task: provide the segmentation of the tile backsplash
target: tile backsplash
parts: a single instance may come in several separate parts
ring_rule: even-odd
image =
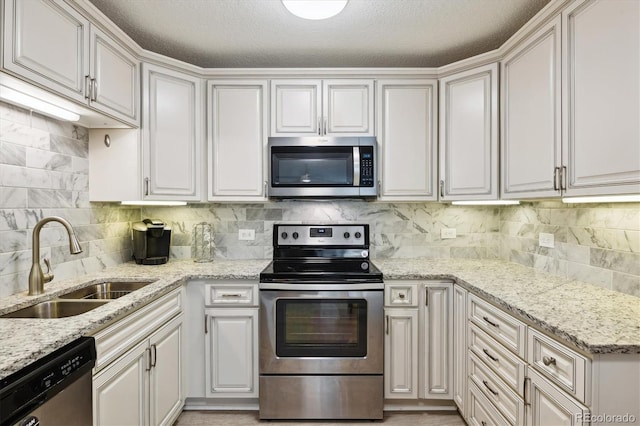
[[[33,226],[44,217],[54,215],[65,217],[73,224],[84,250],[80,255],[70,255],[66,233],[57,223],[47,224],[42,230],[41,258],[51,258],[56,280],[78,276],[131,259],[130,223],[146,218],[158,218],[172,226],[171,258],[188,259],[193,257],[192,237],[195,224],[205,222],[213,226],[216,258],[235,259],[269,259],[272,255],[272,225],[277,222],[334,223],[360,222],[371,224],[372,258],[501,258],[540,270],[594,284],[640,297],[640,204],[565,205],[557,201],[536,202],[506,207],[465,207],[436,203],[392,203],[357,201],[306,202],[286,201],[257,204],[199,204],[182,207],[126,207],[108,203],[89,203],[88,198],[88,132],[85,128],[47,118],[0,102],[0,297],[25,291],[31,262],[31,242]],[[555,248],[538,247],[539,232],[554,234]],[[257,237],[252,241],[239,241],[238,229],[254,229]],[[457,239],[440,239],[442,228],[456,228]]]
[[[31,265],[32,231],[37,221],[48,216],[62,216],[72,224],[84,251],[77,255],[70,255],[67,235],[62,226],[54,222],[44,226],[40,234],[41,246],[40,255],[42,259],[50,257],[56,280],[82,275],[131,259],[130,222],[140,220],[140,209],[107,204],[94,205],[88,202],[88,169],[88,132],[85,128],[45,117],[5,103],[0,103],[0,297],[28,290],[28,276]]]

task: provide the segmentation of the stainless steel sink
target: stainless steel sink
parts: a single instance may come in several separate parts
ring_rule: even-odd
[[[43,302],[0,316],[2,318],[40,318],[45,319],[69,317],[84,313],[108,303],[108,301],[102,300],[65,300],[56,299]]]
[[[88,300],[92,299],[103,300],[107,299],[108,300],[116,299],[153,283],[152,281],[129,281],[125,282],[115,281],[109,281],[88,286],[59,296],[60,299],[79,299]]]

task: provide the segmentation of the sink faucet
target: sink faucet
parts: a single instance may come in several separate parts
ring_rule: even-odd
[[[82,252],[81,246],[70,223],[66,220],[60,217],[54,216],[41,219],[34,227],[32,239],[32,265],[29,277],[29,290],[28,295],[32,296],[44,293],[44,283],[52,281],[55,276],[51,272],[51,265],[49,259],[43,259],[47,267],[47,272],[43,273],[40,264],[40,241],[39,234],[43,226],[49,222],[54,221],[61,223],[65,228],[69,237],[69,245],[71,254],[77,254]]]

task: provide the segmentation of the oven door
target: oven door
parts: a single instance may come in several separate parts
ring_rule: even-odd
[[[383,374],[383,290],[260,290],[260,374]]]

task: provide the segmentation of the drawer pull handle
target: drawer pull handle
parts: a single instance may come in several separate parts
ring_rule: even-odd
[[[499,361],[499,359],[491,355],[487,349],[483,348],[483,351],[487,357],[489,357],[492,361],[497,362]]]
[[[243,297],[243,295],[238,293],[229,293],[225,294],[220,295],[224,298],[238,298]]]
[[[499,393],[495,391],[491,388],[486,380],[483,380],[483,383],[486,388],[495,396],[497,397],[499,394]]]
[[[543,356],[543,359],[542,359],[545,366],[556,365],[556,359],[553,357]]]
[[[483,318],[487,323],[496,328],[499,328],[499,324],[496,323],[491,321],[487,316],[483,316]]]

